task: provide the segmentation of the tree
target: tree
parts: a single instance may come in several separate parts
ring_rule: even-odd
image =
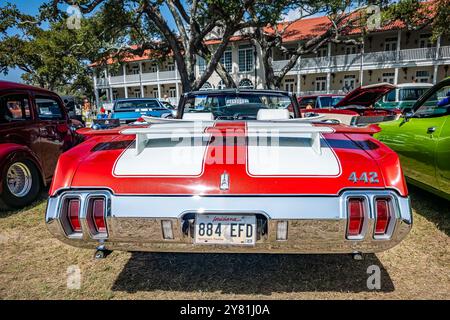
[[[69,45],[81,39],[76,39],[78,35],[69,30],[64,24],[55,22],[47,28],[42,28],[39,18],[20,13],[14,5],[8,4],[0,10],[0,72],[7,73],[12,68],[18,68],[25,73],[21,76],[25,82],[52,90],[56,90],[62,93],[71,94],[78,92],[90,94],[93,90],[92,78],[87,67],[87,61],[78,47]],[[17,32],[12,32],[13,27]]]
[[[278,11],[279,3],[265,0],[191,0],[186,2],[179,0],[157,1],[143,0],[85,0],[79,2],[80,9],[83,14],[88,14],[99,11],[111,18],[111,26],[107,29],[116,29],[116,22],[126,16],[131,29],[138,38],[128,37],[127,45],[122,47],[119,51],[126,55],[130,51],[143,50],[150,49],[156,52],[164,47],[169,49],[177,65],[184,91],[199,90],[215,70],[228,86],[235,86],[231,77],[226,71],[220,60],[232,37],[242,30],[256,25],[260,26],[266,24],[268,20],[272,19],[272,12]],[[213,30],[221,30],[221,42],[215,46],[207,46],[206,41]],[[54,0],[47,4],[47,8],[52,6],[54,15],[61,15],[60,5],[64,3],[71,4],[70,0]],[[205,70],[197,79],[195,69],[198,57],[203,57],[207,63]],[[175,28],[171,28],[167,20],[162,13],[165,8],[173,18]],[[152,37],[143,36],[142,29],[156,30],[159,34],[152,32]],[[250,9],[257,20],[250,19],[249,14]],[[115,14],[111,10],[121,11],[120,15]]]

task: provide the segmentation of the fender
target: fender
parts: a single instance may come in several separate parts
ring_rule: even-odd
[[[0,146],[0,172],[3,172],[6,163],[12,160],[17,160],[21,159],[26,158],[32,161],[36,166],[40,174],[42,182],[46,187],[47,183],[43,173],[43,168],[38,156],[29,148],[23,145],[12,143],[2,143]],[[2,174],[0,177],[0,193],[4,191],[2,189],[3,187],[3,180],[4,176]]]

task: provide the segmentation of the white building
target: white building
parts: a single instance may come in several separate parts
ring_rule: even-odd
[[[450,39],[441,37],[435,42],[431,41],[431,31],[426,29],[413,32],[403,29],[401,23],[397,22],[391,25],[370,33],[365,37],[363,46],[329,44],[315,53],[303,56],[299,59],[296,65],[285,77],[281,89],[300,94],[321,93],[335,93],[342,92],[343,88],[349,89],[364,85],[381,82],[402,83],[418,82],[435,83],[449,76],[450,54]],[[155,59],[148,53],[141,57],[133,56],[125,60],[117,73],[108,72],[108,68],[96,68],[94,80],[97,98],[102,94],[106,94],[108,102],[119,98],[140,97],[152,97],[161,98],[167,96],[176,104],[182,92],[180,77],[172,57],[163,61]],[[264,76],[260,59],[260,50],[249,41],[239,37],[234,37],[222,58],[222,62],[239,86],[263,88]],[[324,30],[328,21],[326,16],[297,20],[288,29],[284,40],[287,47],[294,49],[302,42]],[[273,52],[274,70],[279,71],[287,62],[288,57],[280,52]],[[217,74],[213,74],[205,85],[205,88],[223,88],[222,80]],[[201,73],[205,67],[205,62],[198,58],[197,74]],[[217,45],[221,40],[208,40],[208,45]],[[360,36],[355,33],[354,37]]]

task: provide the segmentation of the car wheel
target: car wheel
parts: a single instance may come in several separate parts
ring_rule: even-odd
[[[17,208],[21,208],[33,202],[38,196],[41,189],[41,181],[39,173],[36,167],[32,161],[25,159],[23,160],[12,161],[6,165],[3,174],[3,187],[1,197],[1,207],[4,209]]]

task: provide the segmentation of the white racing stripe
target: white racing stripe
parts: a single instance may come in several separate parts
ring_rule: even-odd
[[[118,157],[113,170],[113,175],[119,177],[158,176],[199,176],[203,173],[204,167],[204,160],[208,146],[210,135],[204,135],[205,129],[214,124],[197,122],[194,123],[154,124],[147,129],[149,132],[146,144],[141,153],[137,155],[134,147],[130,146]]]
[[[261,176],[339,176],[341,172],[341,166],[338,158],[331,147],[327,143],[325,139],[321,139],[321,152],[318,153],[313,150],[311,141],[312,135],[309,133],[296,133],[294,128],[287,130],[279,125],[275,124],[271,125],[249,122],[247,125],[247,132],[252,133],[249,138],[247,152],[247,171],[249,175],[257,177]],[[312,124],[302,123],[294,124],[298,129],[307,128],[311,128]]]

